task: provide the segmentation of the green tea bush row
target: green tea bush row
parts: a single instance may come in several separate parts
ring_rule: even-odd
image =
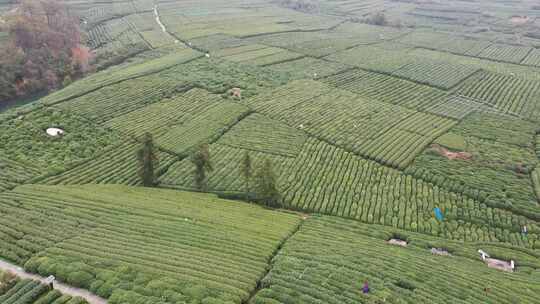
[[[335,215],[357,219],[363,222],[380,224],[398,228],[467,241],[479,241],[508,242],[516,245],[533,247],[540,228],[535,222],[501,209],[486,206],[463,195],[452,193],[443,188],[381,165],[372,161],[366,160],[340,149],[316,140],[309,140],[300,154],[282,175],[280,181],[283,194],[283,203],[291,208],[313,212]],[[433,210],[437,206],[445,215],[445,219],[442,223],[435,219]],[[523,239],[520,234],[522,225],[527,225],[531,234],[531,238]]]
[[[225,144],[220,140],[215,144],[210,145],[210,159],[215,169],[208,174],[208,189],[212,191],[235,193],[237,197],[245,198],[246,186],[246,181],[240,169],[245,153],[248,153],[252,162],[252,170],[255,171],[266,159],[272,162],[274,173],[278,176],[285,171],[290,161],[295,159],[277,154],[263,152],[259,150],[251,150],[241,149]],[[184,160],[174,163],[160,179],[160,186],[181,189],[187,189],[191,190],[196,189],[193,172],[195,167],[189,158]],[[253,187],[253,181],[251,181],[251,187]]]
[[[17,263],[24,264],[27,270],[46,276],[52,274],[63,281],[76,286],[86,288],[98,295],[109,299],[109,303],[119,304],[128,299],[138,298],[142,300],[165,299],[172,303],[182,303],[186,301],[198,301],[213,303],[238,303],[247,299],[261,276],[265,273],[268,261],[284,238],[294,231],[300,219],[295,215],[266,210],[257,206],[222,200],[212,195],[144,188],[135,188],[116,186],[34,186],[19,187],[15,190],[0,195],[1,208],[11,216],[1,224],[3,232],[6,228],[25,231],[25,235],[48,236],[57,238],[50,245],[42,247],[38,254],[31,254]],[[25,220],[29,216],[40,220],[34,222]],[[17,240],[8,240],[9,244],[18,244]],[[25,226],[14,225],[25,222]]]
[[[510,274],[488,268],[481,260],[476,252],[480,247],[494,253],[498,247],[485,248],[481,243],[465,244],[381,226],[361,224],[357,222],[333,217],[316,216],[308,219],[297,234],[290,238],[274,260],[272,269],[262,282],[262,289],[258,291],[253,300],[254,304],[285,303],[298,303],[299,300],[308,303],[449,303],[507,303],[511,302],[528,303],[535,303],[539,291],[539,278],[532,273],[521,271],[519,264],[522,258],[535,258],[515,250],[508,250],[508,257],[517,261],[517,272]],[[387,245],[386,240],[397,235],[409,242],[407,247]],[[451,251],[452,256],[440,256],[431,254],[430,248],[441,248]],[[370,290],[368,294],[362,294],[363,281],[368,281]],[[538,259],[533,267],[538,271]],[[485,288],[489,288],[489,293],[484,292]]]
[[[331,84],[341,89],[345,89],[361,96],[388,103],[400,105],[414,109],[421,109],[437,103],[446,97],[447,93],[442,90],[410,81],[382,74],[355,69],[321,79],[321,81]]]
[[[155,136],[165,133],[171,126],[180,124],[190,120],[206,111],[224,101],[220,95],[212,94],[205,90],[194,88],[185,93],[146,106],[123,115],[119,115],[112,119],[106,122],[106,126],[119,131],[125,134],[135,137],[141,136],[148,132]]]
[[[62,184],[66,185],[89,184],[112,184],[139,185],[141,182],[138,173],[139,167],[136,152],[140,145],[137,141],[127,141],[101,154],[94,158],[80,164],[65,171],[38,181],[38,183],[43,184],[55,185]],[[178,159],[167,152],[157,151],[157,163],[156,172],[158,175]]]
[[[534,112],[536,101],[540,95],[540,81],[525,80],[515,76],[511,76],[487,72],[483,72],[471,80],[465,82],[456,89],[457,93],[461,95],[485,102],[504,113],[512,114],[528,118]]]

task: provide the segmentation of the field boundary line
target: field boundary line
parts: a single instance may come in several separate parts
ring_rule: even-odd
[[[295,29],[282,31],[272,32],[263,33],[247,35],[242,36],[238,36],[238,38],[245,39],[259,37],[263,37],[269,35],[288,33],[302,33],[319,32],[332,30],[347,22],[349,22],[349,20],[342,20],[342,21],[334,25],[327,28],[309,29],[310,30]]]
[[[308,218],[308,216],[304,216],[298,215],[301,216],[300,222],[296,226],[293,231],[282,240],[278,245],[275,250],[272,254],[268,261],[268,267],[265,272],[257,281],[256,286],[251,292],[247,300],[242,301],[242,304],[250,304],[259,291],[263,289],[262,282],[268,275],[271,271],[273,269],[276,256],[278,256],[289,239],[296,235],[300,230],[303,225]],[[286,210],[290,212],[287,208]]]

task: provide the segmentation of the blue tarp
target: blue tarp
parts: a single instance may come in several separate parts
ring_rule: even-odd
[[[444,217],[441,210],[437,207],[435,209],[434,207],[435,216],[439,221],[443,221]]]

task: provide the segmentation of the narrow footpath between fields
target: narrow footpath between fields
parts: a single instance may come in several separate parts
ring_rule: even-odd
[[[75,297],[81,297],[85,299],[88,303],[93,304],[105,304],[108,302],[106,300],[89,292],[90,291],[69,286],[65,284],[55,281],[54,284],[54,289],[58,290],[64,294],[69,295]],[[0,270],[9,271],[23,279],[30,279],[45,283],[45,278],[38,275],[32,274],[27,272],[22,268],[10,263],[0,260]]]
[[[270,272],[273,268],[274,259],[281,251],[289,239],[293,237],[297,233],[299,232],[301,228],[304,223],[309,217],[308,215],[304,214],[300,214],[301,220],[297,225],[290,235],[289,235],[284,239],[280,242],[278,246],[272,255],[269,259],[269,266],[266,271],[258,280],[255,289],[251,291],[250,295],[248,299],[242,302],[242,304],[248,304],[252,303],[253,298],[257,295],[257,293],[263,289],[262,285],[262,281]]]

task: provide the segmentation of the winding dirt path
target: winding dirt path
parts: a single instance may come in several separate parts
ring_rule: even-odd
[[[158,24],[163,32],[171,37],[174,41],[174,43],[179,43],[180,41],[173,35],[168,31],[166,27],[161,21],[160,16],[158,10],[158,6],[156,5],[155,4],[153,9],[156,23]]]
[[[75,297],[77,296],[86,299],[87,302],[91,304],[107,304],[106,300],[100,297],[93,294],[86,290],[69,286],[65,284],[55,281],[54,284],[54,289],[55,289],[65,294]],[[10,263],[0,260],[0,270],[9,271],[13,273],[19,277],[25,279],[30,279],[38,281],[45,283],[45,278],[38,275],[32,274],[27,272],[20,267]]]

